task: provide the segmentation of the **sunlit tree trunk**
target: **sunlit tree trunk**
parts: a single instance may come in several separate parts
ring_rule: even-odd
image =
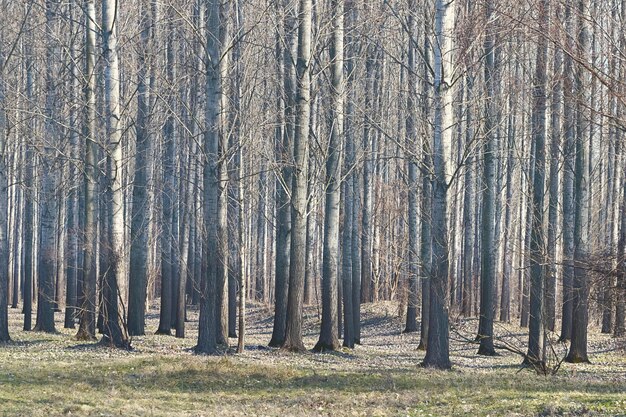
[[[573,296],[572,330],[570,346],[566,361],[575,363],[582,362],[589,362],[587,355],[587,339],[589,287],[586,264],[589,260],[589,237],[587,223],[589,219],[589,176],[588,165],[589,157],[584,140],[589,137],[589,122],[584,118],[587,81],[586,68],[578,66],[575,76],[576,110],[576,155],[574,175],[574,277],[572,288]],[[577,10],[578,16],[577,34],[578,58],[586,63],[589,40],[585,19],[586,11],[586,0],[578,0]]]
[[[139,66],[137,91],[136,144],[134,160],[135,164],[135,170],[132,195],[131,236],[128,313],[128,331],[131,336],[143,335],[145,331],[145,320],[148,260],[148,226],[150,209],[148,195],[148,161],[150,150],[149,126],[150,114],[149,106],[150,102],[150,87],[153,74],[150,52],[150,44],[154,21],[152,17],[156,10],[156,3],[151,6],[144,0],[141,4],[141,41],[144,49],[139,55]]]
[[[219,115],[221,91],[220,66],[220,27],[221,23],[220,2],[213,0],[206,0],[206,31],[205,35],[206,71],[206,87],[204,150],[204,169],[203,173],[204,193],[203,211],[204,221],[203,269],[202,276],[198,341],[195,349],[197,353],[214,354],[217,350],[217,313],[216,309],[217,293],[217,272],[218,230],[218,200],[220,191],[219,186],[219,143],[220,137]]]
[[[285,340],[282,346],[283,350],[304,351],[304,346],[302,339],[302,315],[304,280],[306,265],[306,231],[307,209],[308,151],[308,142],[310,118],[310,70],[311,48],[312,0],[300,0],[298,14],[298,49],[296,70],[297,74],[294,140],[294,168],[291,192],[291,236],[289,282],[286,330]]]
[[[282,77],[283,93],[279,96],[277,101],[279,122],[283,127],[280,137],[276,137],[276,154],[280,161],[281,169],[276,181],[276,214],[277,218],[276,233],[276,243],[274,311],[273,333],[268,346],[279,347],[284,343],[286,325],[290,262],[289,254],[291,243],[291,214],[288,188],[291,186],[292,176],[293,143],[295,102],[295,71],[294,58],[296,54],[295,47],[297,46],[295,8],[289,1],[284,1],[282,9],[285,15],[285,21],[277,23],[278,28],[276,51],[276,58],[278,65],[278,77]]]
[[[449,357],[449,319],[446,298],[447,294],[449,262],[448,258],[447,225],[447,194],[448,182],[446,170],[446,136],[451,133],[445,129],[445,123],[450,121],[446,115],[450,93],[450,87],[446,78],[451,75],[450,54],[452,47],[451,35],[454,19],[454,6],[442,0],[437,0],[435,4],[435,22],[434,27],[436,43],[434,47],[434,99],[433,148],[432,210],[432,262],[430,288],[430,303],[428,341],[423,366],[444,369],[448,369],[452,366]]]
[[[102,7],[102,23],[105,66],[105,102],[107,113],[108,150],[107,195],[107,226],[111,228],[100,232],[108,234],[110,271],[105,275],[103,291],[104,326],[103,331],[103,342],[118,347],[129,347],[124,314],[120,313],[119,304],[120,285],[124,284],[125,259],[124,240],[124,215],[123,202],[124,194],[122,178],[122,131],[123,127],[120,122],[121,107],[120,96],[120,75],[117,40],[117,28],[119,11],[117,0],[103,0]]]
[[[544,196],[545,162],[546,101],[547,41],[546,36],[540,36],[537,53],[534,80],[532,114],[532,127],[533,152],[531,159],[533,173],[530,251],[530,310],[528,351],[526,361],[532,364],[537,364],[543,362],[544,356],[543,335],[544,331],[543,298],[545,281],[544,266],[544,253],[545,249],[544,234]],[[540,29],[541,33],[547,33],[549,24],[549,0],[543,0],[540,4]]]
[[[54,288],[56,272],[56,237],[57,199],[54,191],[57,185],[55,180],[57,167],[54,166],[59,138],[54,114],[54,107],[56,103],[55,91],[53,49],[54,29],[56,25],[58,4],[57,0],[46,0],[46,24],[49,35],[46,48],[47,67],[46,76],[46,101],[45,112],[46,142],[49,146],[44,146],[41,170],[42,179],[39,203],[41,228],[41,234],[39,242],[38,273],[38,289],[37,316],[34,331],[55,332],[54,315]]]
[[[330,52],[332,79],[331,91],[332,105],[332,122],[330,139],[327,150],[326,163],[325,206],[322,281],[322,319],[320,337],[314,348],[317,351],[334,350],[339,347],[337,321],[339,250],[339,214],[341,190],[341,173],[344,136],[344,8],[343,0],[335,0],[331,1],[333,16],[333,32],[330,48]]]
[[[95,99],[96,78],[95,69],[95,53],[96,31],[95,8],[93,0],[85,0],[85,56],[86,62],[84,80],[85,96],[84,123],[85,157],[84,179],[85,189],[84,196],[85,202],[83,240],[83,264],[82,303],[80,311],[80,324],[77,336],[78,340],[90,340],[95,338],[96,314],[96,252],[97,244],[96,240],[97,230],[97,185],[95,127],[96,118]]]
[[[405,327],[403,332],[407,333],[418,331],[417,321],[419,276],[418,205],[418,198],[417,133],[415,118],[418,110],[414,98],[417,93],[416,80],[416,64],[414,38],[417,33],[414,13],[417,12],[414,0],[410,4],[408,20],[408,26],[409,34],[407,62],[408,68],[407,74],[408,82],[406,126],[406,143],[408,155],[408,223],[408,260],[409,264],[408,271],[408,295]]]

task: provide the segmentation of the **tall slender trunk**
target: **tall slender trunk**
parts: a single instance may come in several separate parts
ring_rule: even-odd
[[[569,53],[564,53],[563,82],[564,103],[563,107],[564,129],[564,140],[563,151],[564,157],[562,203],[563,209],[563,285],[562,315],[560,341],[566,341],[571,339],[573,306],[574,246],[574,199],[575,139],[575,114],[574,105],[575,97],[573,93],[574,88],[573,71],[573,59]],[[569,51],[574,50],[572,9],[570,1],[565,5],[566,35],[566,43]]]
[[[543,363],[544,357],[543,334],[544,330],[543,301],[545,276],[544,275],[544,253],[545,249],[544,234],[544,190],[545,168],[546,99],[547,41],[546,36],[540,36],[539,40],[534,79],[532,117],[533,154],[531,157],[533,174],[532,211],[530,247],[530,303],[529,340],[526,360],[533,364]],[[540,33],[548,33],[549,21],[549,0],[543,0],[540,6]]]
[[[411,1],[408,19],[409,36],[407,61],[408,69],[408,83],[405,143],[407,147],[408,157],[408,210],[407,214],[409,227],[408,234],[408,295],[405,326],[404,333],[414,332],[418,331],[417,320],[419,279],[418,226],[418,181],[417,150],[417,131],[415,123],[415,115],[418,111],[414,98],[417,93],[416,81],[416,65],[415,50],[413,38],[417,35],[417,31],[414,13],[416,13],[415,1]]]
[[[97,230],[97,159],[96,155],[97,147],[95,141],[96,126],[95,93],[96,84],[95,63],[96,23],[94,0],[85,0],[85,57],[86,61],[85,72],[85,96],[84,123],[85,157],[84,180],[85,187],[84,196],[84,209],[83,252],[83,264],[82,303],[80,311],[80,324],[77,336],[78,340],[90,340],[95,339],[96,314],[96,252],[97,244],[96,240]]]
[[[77,308],[78,249],[78,231],[79,227],[78,198],[78,186],[81,182],[78,177],[78,171],[74,163],[69,166],[69,179],[71,187],[67,204],[67,252],[65,317],[64,328],[75,328],[75,319]],[[79,119],[76,107],[72,106],[70,110],[70,156],[77,161],[80,157],[79,152],[81,148],[78,135]],[[75,44],[70,47],[72,82],[71,100],[74,102],[78,101],[79,81],[79,70],[75,64],[78,53]],[[75,0],[70,1],[70,34],[76,33],[75,24],[78,7]]]
[[[217,318],[216,303],[217,299],[218,261],[217,254],[219,242],[218,227],[218,201],[220,192],[219,151],[220,131],[219,120],[220,98],[222,93],[219,60],[220,62],[220,29],[221,23],[220,2],[216,0],[206,0],[206,26],[205,41],[206,87],[204,150],[204,162],[203,173],[204,193],[203,212],[204,234],[202,276],[198,341],[195,349],[197,353],[212,354],[217,352]]]
[[[483,151],[483,192],[481,216],[481,270],[480,293],[480,315],[477,339],[480,343],[478,354],[491,356],[495,355],[493,340],[493,323],[495,308],[496,258],[497,251],[495,226],[496,220],[495,206],[496,192],[496,135],[497,123],[496,119],[495,86],[495,33],[494,22],[491,21],[494,10],[493,0],[488,0],[485,6],[486,18],[486,38],[484,43],[485,63],[485,79],[487,94],[485,105],[485,113],[484,126],[485,140]]]
[[[122,178],[123,157],[122,152],[122,135],[120,89],[120,76],[117,39],[117,27],[119,12],[117,0],[103,0],[102,7],[102,22],[105,68],[105,102],[108,116],[107,121],[108,145],[109,149],[107,181],[107,226],[111,229],[100,231],[108,234],[110,271],[105,275],[103,294],[104,324],[103,334],[103,343],[123,348],[129,348],[130,344],[127,333],[125,317],[125,312],[119,310],[119,297],[120,287],[125,283],[124,206],[124,192]]]
[[[312,10],[312,0],[300,0],[298,14],[298,46],[296,70],[297,74],[294,140],[294,167],[291,197],[291,222],[292,226],[290,254],[289,285],[287,309],[286,335],[282,348],[287,350],[298,351],[304,351],[304,346],[302,339],[302,313],[304,282],[304,278],[306,266],[306,222],[308,166],[308,141],[310,118],[310,86],[311,82],[310,71],[311,48]]]
[[[452,366],[449,357],[449,319],[446,299],[447,292],[449,262],[448,258],[447,225],[447,192],[448,184],[446,162],[446,136],[450,133],[445,128],[444,124],[450,120],[446,115],[449,104],[450,87],[445,77],[452,73],[450,62],[451,41],[450,37],[454,20],[454,7],[442,0],[437,0],[435,4],[435,22],[434,26],[436,43],[434,50],[434,97],[433,150],[432,209],[432,262],[430,288],[430,303],[428,341],[423,366],[443,369],[448,369]]]
[[[273,331],[269,346],[278,347],[284,344],[287,313],[287,301],[289,282],[290,260],[289,254],[291,243],[291,214],[288,188],[292,182],[293,136],[295,127],[294,123],[295,101],[294,93],[296,80],[294,58],[296,53],[293,49],[297,46],[295,8],[290,2],[285,0],[283,4],[285,16],[284,22],[279,22],[276,44],[276,54],[278,65],[278,77],[282,79],[284,90],[283,95],[278,97],[277,104],[280,123],[283,127],[281,131],[276,131],[275,145],[277,149],[276,154],[280,162],[281,170],[276,179],[276,214],[277,218],[276,235],[276,244],[274,312]],[[282,47],[282,35],[286,47]]]
[[[177,145],[177,131],[174,111],[176,107],[172,102],[175,98],[175,93],[171,87],[168,92],[169,99],[166,122],[163,129],[164,133],[163,172],[163,185],[161,195],[162,208],[161,219],[162,228],[160,236],[161,256],[161,290],[159,324],[156,334],[170,335],[171,333],[174,298],[173,290],[175,282],[175,266],[176,260],[173,217],[177,206],[176,195],[177,188],[174,176],[176,163],[175,156]],[[175,40],[174,25],[171,21],[167,26],[168,34],[166,42],[166,53],[167,81],[170,86],[174,84],[176,79],[174,46]],[[173,12],[169,9],[166,15],[172,17]]]
[[[339,230],[342,160],[344,137],[344,7],[343,0],[333,0],[331,4],[333,13],[333,32],[330,48],[330,52],[332,79],[331,92],[332,106],[331,110],[332,114],[331,134],[326,157],[326,181],[325,204],[323,262],[322,273],[322,320],[319,340],[313,349],[317,351],[334,350],[339,347],[337,321],[339,250]]]
[[[573,296],[572,329],[570,346],[566,361],[575,363],[582,362],[589,362],[587,355],[588,300],[589,292],[589,287],[586,264],[589,259],[589,231],[588,227],[589,215],[589,201],[590,197],[589,188],[589,175],[588,166],[589,156],[584,142],[589,136],[590,124],[584,117],[584,100],[587,96],[586,69],[579,65],[575,73],[576,114],[576,154],[574,176],[574,275],[572,290]],[[577,8],[578,20],[577,31],[578,59],[586,61],[589,47],[589,39],[584,18],[586,14],[586,0],[579,0]]]
[[[139,70],[138,74],[136,127],[135,172],[132,193],[131,236],[129,284],[128,317],[128,331],[131,336],[143,335],[145,331],[145,320],[148,260],[148,227],[150,206],[148,196],[148,160],[151,146],[149,134],[150,112],[149,108],[150,98],[150,87],[153,74],[151,63],[150,47],[154,21],[152,16],[157,6],[147,7],[142,1],[141,18],[141,39],[144,49],[139,55]]]
[[[54,114],[54,107],[56,103],[54,80],[53,58],[54,54],[52,41],[57,20],[58,2],[54,0],[46,0],[46,22],[47,30],[50,31],[46,48],[46,56],[48,65],[46,75],[46,105],[45,109],[46,121],[46,143],[51,144],[44,147],[44,156],[41,167],[42,183],[39,205],[41,216],[41,231],[38,264],[38,292],[37,315],[35,327],[35,331],[55,332],[54,315],[54,289],[56,273],[56,238],[57,200],[54,192],[56,185],[56,170],[54,166],[56,158],[56,152],[55,145],[59,139]]]
[[[562,92],[560,76],[562,61],[562,49],[556,48],[553,63],[553,77],[557,78],[553,82],[551,102],[550,151],[549,190],[548,234],[547,257],[548,262],[545,291],[545,322],[548,330],[555,331],[556,302],[557,254],[557,227],[559,196],[559,163],[561,152],[560,146],[561,136],[561,108]],[[560,10],[557,8],[556,14],[560,17]]]
[[[0,48],[0,65],[2,69],[0,73],[0,115],[0,342],[7,342],[11,340],[9,333],[8,314],[8,281],[9,255],[9,249],[7,232],[8,226],[8,183],[7,144],[8,140],[7,133],[7,112],[5,100],[4,71],[5,65],[5,55]]]
[[[217,257],[216,328],[217,332],[216,337],[217,343],[223,346],[228,344],[228,208],[228,165],[225,157],[228,151],[228,132],[229,98],[227,98],[225,81],[228,77],[230,62],[230,49],[224,49],[230,46],[230,35],[229,12],[230,2],[222,2],[220,6],[220,42],[223,51],[220,56],[219,69],[219,79],[222,84],[219,99],[219,144],[218,148],[219,162],[218,170],[219,186],[219,192],[217,206],[218,236]]]

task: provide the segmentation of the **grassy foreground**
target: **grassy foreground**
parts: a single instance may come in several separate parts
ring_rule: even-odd
[[[195,336],[182,340],[171,337],[150,335],[134,340],[135,352],[122,352],[78,343],[72,339],[73,331],[65,330],[55,335],[19,331],[16,326],[11,336],[17,341],[0,347],[0,415],[48,416],[65,415],[121,416],[137,415],[170,416],[220,416],[243,415],[258,416],[319,415],[323,416],[520,415],[626,415],[626,361],[622,352],[599,353],[593,357],[594,365],[566,365],[559,375],[552,377],[539,376],[529,371],[519,371],[518,359],[504,354],[496,359],[473,357],[475,349],[455,348],[454,352],[455,370],[448,372],[425,370],[417,366],[424,354],[414,350],[415,339],[376,331],[393,325],[394,318],[380,319],[370,341],[355,350],[322,355],[311,354],[295,355],[257,348],[255,344],[243,355],[207,357],[193,355],[189,351]],[[265,325],[252,326],[251,343],[260,342],[267,337]],[[313,333],[306,342],[316,341]]]

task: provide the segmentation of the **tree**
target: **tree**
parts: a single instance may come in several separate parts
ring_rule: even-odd
[[[408,63],[408,82],[406,132],[406,143],[409,151],[408,170],[408,208],[409,238],[409,271],[408,300],[404,333],[416,332],[418,330],[417,323],[418,297],[419,281],[418,258],[418,171],[416,142],[417,132],[414,116],[417,110],[414,96],[417,92],[416,81],[416,63],[414,41],[417,31],[414,13],[416,8],[414,2],[410,2],[410,9],[408,18],[409,40],[407,59]]]
[[[430,305],[428,339],[425,358],[423,362],[423,366],[444,369],[452,368],[449,356],[449,320],[446,300],[448,283],[448,271],[449,267],[447,233],[447,189],[445,143],[445,124],[447,120],[447,108],[450,92],[450,86],[446,78],[451,76],[450,58],[451,42],[449,38],[454,20],[454,7],[442,0],[437,0],[435,4],[435,15],[434,34],[436,42],[434,49],[434,110],[432,160],[433,158],[432,201],[432,270],[430,282]]]
[[[48,65],[46,76],[46,131],[48,136],[43,147],[45,157],[41,170],[42,180],[42,187],[39,208],[41,215],[41,232],[38,265],[38,296],[36,324],[34,330],[51,333],[55,333],[54,314],[54,282],[56,274],[56,256],[55,245],[57,213],[55,190],[56,186],[55,171],[56,147],[59,139],[55,119],[53,114],[56,103],[53,67],[53,47],[52,43],[53,33],[56,23],[56,15],[59,5],[56,0],[46,0],[46,26],[50,34],[46,48],[46,54]]]
[[[282,346],[285,340],[285,334],[287,315],[287,302],[289,283],[291,235],[291,210],[288,190],[292,181],[293,137],[295,130],[294,118],[295,110],[295,93],[296,75],[294,66],[297,45],[296,28],[296,12],[293,2],[285,1],[281,3],[281,11],[285,14],[284,22],[278,22],[277,26],[278,30],[276,42],[277,75],[283,86],[283,91],[278,94],[277,101],[279,124],[283,128],[277,134],[275,141],[276,157],[280,162],[281,169],[276,181],[276,244],[274,311],[273,333],[268,346],[277,347]]]
[[[299,0],[298,23],[298,43],[296,73],[294,147],[294,169],[291,190],[291,235],[289,281],[285,338],[282,348],[291,351],[301,351],[305,350],[302,338],[302,313],[305,271],[306,267],[306,221],[308,166],[307,168],[309,127],[310,119],[310,70],[311,48],[312,0]]]
[[[7,122],[4,81],[5,77],[4,70],[6,66],[6,58],[1,48],[0,50],[0,342],[6,342],[10,341],[8,318],[8,260],[9,254],[7,230],[8,200],[8,189],[7,166],[6,162],[7,156]]]
[[[496,353],[493,344],[493,322],[495,311],[496,257],[497,249],[495,231],[496,168],[495,164],[496,140],[496,130],[495,89],[496,77],[494,24],[492,20],[494,11],[494,0],[488,0],[485,6],[486,33],[484,45],[485,63],[485,81],[487,93],[485,104],[485,118],[484,122],[485,140],[483,152],[483,191],[481,215],[481,263],[480,300],[480,318],[477,339],[480,343],[478,354],[492,356]]]
[[[543,312],[544,272],[544,233],[543,229],[544,211],[545,150],[546,106],[547,38],[540,36],[538,46],[533,87],[532,130],[532,136],[533,142],[531,160],[533,175],[532,211],[530,247],[530,312],[528,352],[525,361],[534,364],[542,363],[544,359],[543,344],[543,328],[544,322]],[[540,4],[540,33],[547,33],[549,22],[549,4],[547,0],[543,0]]]
[[[574,176],[574,277],[572,289],[573,294],[572,305],[573,303],[571,342],[566,361],[574,363],[589,362],[587,355],[588,298],[589,294],[587,271],[585,264],[589,258],[589,238],[587,225],[589,205],[589,173],[587,169],[589,156],[586,149],[584,141],[588,136],[589,122],[583,119],[584,100],[586,93],[586,73],[580,64],[577,69],[575,78],[576,106],[576,154]],[[579,0],[577,5],[578,21],[577,33],[578,59],[585,60],[589,48],[589,39],[584,18],[586,11],[586,0]]]
[[[161,255],[161,284],[160,317],[159,324],[156,334],[171,335],[174,295],[173,290],[176,279],[176,247],[174,213],[177,202],[175,174],[175,153],[177,138],[175,107],[173,102],[169,102],[167,106],[167,118],[164,126],[163,183],[161,193],[162,209],[161,218],[162,230],[160,235]],[[166,48],[167,83],[171,86],[175,84],[176,72],[175,74],[174,26],[171,22],[172,10],[168,9],[166,15],[170,16]],[[168,94],[174,101],[174,92],[172,87]]]
[[[332,99],[332,119],[331,134],[326,157],[326,180],[325,203],[324,234],[322,281],[322,322],[319,340],[315,346],[314,351],[336,350],[339,346],[337,335],[337,306],[339,255],[339,212],[341,188],[341,172],[344,136],[344,44],[344,4],[342,0],[332,0],[333,22],[333,31],[330,49],[330,54],[332,77],[331,95]],[[351,288],[349,288],[348,296],[351,297]]]
[[[564,141],[563,148],[564,158],[562,203],[563,209],[563,284],[562,315],[560,341],[570,340],[572,328],[573,299],[574,251],[574,177],[575,143],[575,125],[573,67],[573,57],[566,51],[571,51],[574,44],[573,33],[572,3],[568,1],[565,6],[566,36],[563,69],[563,95]]]
[[[150,85],[154,76],[151,64],[150,47],[151,39],[153,35],[153,21],[152,14],[158,10],[156,2],[152,2],[152,7],[147,7],[147,0],[141,3],[141,38],[144,48],[139,57],[140,64],[138,78],[137,95],[135,169],[132,196],[131,235],[129,282],[128,319],[128,331],[131,336],[145,335],[145,321],[148,257],[148,219],[149,215],[148,184],[148,159],[150,150],[149,129],[149,123]]]
[[[106,273],[103,285],[103,307],[104,314],[103,343],[120,348],[130,348],[130,344],[125,326],[125,316],[119,312],[119,284],[124,282],[124,218],[123,199],[124,195],[122,177],[122,127],[120,123],[121,104],[120,99],[120,75],[117,40],[118,4],[116,0],[103,0],[102,7],[102,23],[105,66],[105,99],[107,114],[107,129],[108,137],[106,209],[108,230],[103,231],[107,236],[110,269]]]
[[[217,225],[219,189],[219,136],[220,132],[219,119],[221,88],[220,70],[219,63],[221,54],[220,39],[219,33],[221,24],[220,2],[213,0],[206,0],[205,52],[206,78],[205,90],[206,94],[205,113],[204,154],[203,178],[204,188],[203,216],[204,236],[200,310],[198,340],[195,349],[196,353],[211,354],[217,353],[217,314],[216,310],[217,290],[217,263],[218,229]]]
[[[96,108],[95,91],[96,87],[95,58],[96,31],[95,8],[93,0],[85,0],[85,58],[86,62],[84,79],[85,100],[83,134],[85,142],[84,195],[84,224],[83,237],[84,241],[83,258],[83,277],[80,314],[80,323],[76,339],[83,340],[90,340],[95,339],[96,316],[96,274],[97,196],[97,162],[95,137],[96,127]]]

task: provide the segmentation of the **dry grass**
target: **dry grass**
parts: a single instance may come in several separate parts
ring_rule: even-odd
[[[264,348],[271,334],[271,316],[267,307],[251,306],[246,354],[215,357],[195,356],[190,351],[196,336],[196,313],[191,311],[187,339],[150,335],[133,339],[134,352],[123,352],[90,345],[81,345],[73,339],[74,331],[65,329],[54,335],[21,331],[19,310],[10,311],[13,343],[0,347],[0,415],[48,416],[73,415],[235,416],[287,416],[318,415],[322,416],[519,415],[626,415],[626,358],[623,351],[618,351],[614,340],[591,331],[591,365],[565,365],[556,377],[543,377],[519,368],[520,358],[505,352],[493,358],[475,356],[476,347],[459,340],[452,343],[453,372],[442,372],[418,368],[424,353],[416,350],[417,335],[400,335],[401,321],[396,316],[394,304],[364,305],[363,345],[355,349],[328,354],[287,354]],[[318,323],[316,308],[307,308],[306,343],[311,348],[315,342]],[[525,341],[524,331],[512,325],[497,328],[513,343]],[[470,335],[475,323],[467,320],[457,326],[462,334]],[[149,315],[148,330],[157,329],[157,316]]]

